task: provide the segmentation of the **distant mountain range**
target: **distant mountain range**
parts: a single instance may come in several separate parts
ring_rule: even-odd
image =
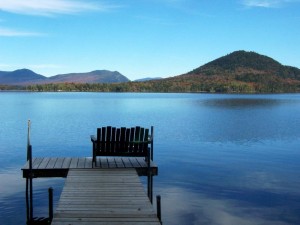
[[[21,70],[16,70],[11,72],[5,71],[0,71],[0,84],[15,85],[17,85],[35,83],[41,82],[47,79],[47,78],[39,74],[37,74],[30,70],[26,69],[19,69]]]
[[[4,71],[0,71],[0,84],[11,85],[22,85],[37,84],[60,83],[115,83],[126,82],[130,81],[128,78],[116,71],[112,72],[107,70],[96,70],[91,72],[83,73],[76,73],[62,74],[50,77],[46,77],[27,69],[21,69],[10,72]]]
[[[128,78],[117,72],[102,70],[93,71],[88,73],[76,73],[59,75],[48,78],[25,69],[11,72],[0,72],[0,84],[19,85],[33,84],[26,90],[37,91],[55,91],[59,90],[74,91],[105,91],[128,92],[208,92],[231,93],[271,93],[294,92],[300,92],[300,69],[290,66],[285,66],[270,57],[253,52],[249,52],[241,50],[229,54],[212,61],[191,71],[181,75],[162,79],[158,78],[146,78],[130,82]],[[53,86],[41,87],[34,86],[34,84],[47,84],[52,82]],[[58,83],[75,83],[72,85],[64,85],[57,86]],[[107,85],[101,85],[101,83],[110,83]],[[87,83],[92,85],[83,85]]]

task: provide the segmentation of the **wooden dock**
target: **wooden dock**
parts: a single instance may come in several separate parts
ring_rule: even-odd
[[[147,196],[138,176],[136,169],[132,168],[111,168],[101,169],[97,168],[69,169],[64,188],[61,195],[59,203],[53,218],[52,225],[67,225],[100,224],[114,225],[118,224],[129,225],[141,224],[148,225],[159,225],[160,223]]]
[[[28,123],[27,163],[22,167],[23,176],[26,180],[26,199],[27,225],[43,224],[62,225],[99,225],[103,224],[112,225],[120,224],[127,225],[161,225],[160,196],[157,196],[157,214],[155,213],[152,205],[153,199],[153,176],[158,175],[158,168],[153,162],[153,136],[154,130],[152,126],[150,130],[139,126],[128,128],[124,127],[118,128],[109,126],[100,128],[97,128],[97,137],[94,135],[91,136],[93,151],[92,157],[32,157],[32,147],[30,144],[30,120]],[[33,178],[39,178],[42,177],[66,177],[65,185],[61,194],[57,209],[53,216],[53,189],[49,187],[49,217],[34,217],[33,208]],[[147,195],[139,178],[139,176],[147,176]]]
[[[135,225],[139,224],[152,225],[156,225],[161,224],[155,212],[151,203],[152,199],[153,177],[158,174],[158,167],[151,161],[149,168],[143,157],[101,157],[97,158],[97,167],[93,168],[92,161],[92,157],[66,157],[37,157],[32,159],[32,169],[30,172],[29,161],[22,167],[23,177],[27,180],[32,180],[32,178],[49,177],[66,177],[66,181],[56,210],[51,224],[56,225],[84,225],[105,224],[109,225],[120,224],[127,225],[131,224]],[[139,176],[148,176],[148,184],[147,195],[141,182]]]
[[[92,157],[72,157],[74,158],[66,157],[38,157],[32,159],[32,168],[33,178],[46,177],[67,177],[69,169],[92,169]],[[97,168],[108,168],[112,169],[121,168],[134,168],[140,176],[148,176],[148,169],[147,164],[142,157],[99,157],[97,160]],[[23,173],[23,178],[28,178],[30,173],[29,168],[29,160],[22,169]],[[150,167],[151,175],[156,176],[158,173],[158,167],[151,161]]]

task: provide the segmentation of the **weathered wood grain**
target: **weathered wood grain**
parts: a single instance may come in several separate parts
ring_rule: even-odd
[[[56,210],[51,225],[84,225],[93,225],[100,224],[112,225],[119,224],[130,225],[136,225],[140,224],[147,225],[160,225],[159,221],[141,183],[135,168],[123,168],[119,169],[115,168],[95,169],[88,169],[70,169]]]

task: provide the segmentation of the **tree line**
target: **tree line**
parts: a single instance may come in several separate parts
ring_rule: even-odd
[[[275,93],[296,92],[300,92],[300,81],[294,80],[284,80],[274,76],[272,79],[250,78],[246,76],[234,79],[230,79],[221,77],[204,77],[199,76],[189,79],[182,77],[174,79],[167,79],[154,81],[140,82],[110,83],[97,83],[93,84],[87,83],[84,84],[80,83],[63,83],[39,84],[29,85],[23,88],[27,91],[44,92],[61,92],[59,91],[68,92],[142,92],[173,93],[205,92],[210,93]]]

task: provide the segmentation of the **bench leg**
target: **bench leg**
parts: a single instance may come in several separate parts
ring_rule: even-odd
[[[93,141],[92,152],[92,157],[93,155],[92,162],[92,168],[94,168],[94,166],[97,167],[97,163],[96,154],[95,147],[96,147],[94,142]]]
[[[92,164],[92,168],[97,167],[97,158],[93,156]]]

